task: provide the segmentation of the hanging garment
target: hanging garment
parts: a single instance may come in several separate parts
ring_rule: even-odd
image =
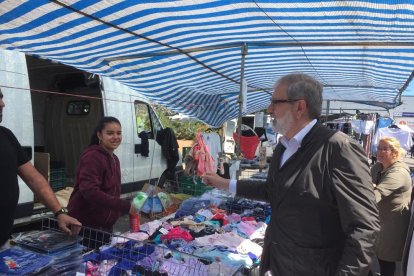
[[[377,128],[381,128],[388,127],[393,123],[393,119],[388,117],[381,117],[379,118],[378,119],[378,123]]]
[[[219,157],[222,151],[221,146],[221,139],[219,134],[217,133],[211,132],[213,133],[206,133],[204,132],[200,134],[205,144],[208,148],[211,156],[212,156],[214,163],[214,171],[218,171],[217,170],[219,163]]]
[[[143,131],[139,133],[138,137],[141,138],[141,155],[145,157],[149,157],[149,140],[148,133],[145,131]]]
[[[156,140],[159,145],[161,145],[162,151],[163,156],[167,159],[167,168],[170,172],[174,172],[176,166],[179,160],[179,156],[178,149],[179,148],[177,140],[174,131],[170,128],[165,128],[157,133],[157,135]]]
[[[204,142],[202,138],[200,133],[199,132],[196,134],[197,144],[191,149],[194,159],[198,161],[197,168],[197,176],[201,176],[206,172],[216,173],[216,170],[214,165],[214,161],[207,146]]]
[[[379,140],[384,137],[393,137],[397,139],[400,143],[401,147],[408,151],[412,147],[413,143],[410,132],[398,128],[394,128],[384,127],[386,128],[382,128],[378,129],[374,137],[372,144],[372,152],[376,153]]]
[[[352,120],[351,122],[352,128],[355,132],[359,134],[363,134],[367,135],[370,134],[373,129],[375,125],[374,121],[360,120]]]
[[[242,152],[243,157],[250,160],[254,159],[256,150],[258,145],[260,141],[259,137],[254,133],[254,135],[250,136],[245,136],[243,132],[240,138],[240,144],[239,146],[241,154]],[[238,141],[238,135],[237,133],[233,133],[233,137],[235,141]]]

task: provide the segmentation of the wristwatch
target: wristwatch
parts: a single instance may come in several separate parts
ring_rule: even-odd
[[[56,218],[61,214],[67,214],[68,212],[67,208],[65,207],[60,208],[58,211],[57,210],[54,214],[54,215]]]

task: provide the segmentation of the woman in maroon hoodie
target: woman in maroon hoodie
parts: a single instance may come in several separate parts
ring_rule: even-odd
[[[121,176],[120,163],[118,157],[114,154],[114,150],[119,146],[122,140],[122,136],[121,125],[118,119],[111,117],[103,117],[97,126],[91,138],[91,142],[81,155],[76,174],[76,179],[74,189],[69,200],[68,209],[69,215],[75,217],[81,222],[83,226],[111,233],[115,223],[121,215],[130,213],[131,215],[137,211],[129,201],[120,198],[121,188]]]

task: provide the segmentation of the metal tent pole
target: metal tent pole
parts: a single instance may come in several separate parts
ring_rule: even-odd
[[[325,114],[326,118],[325,123],[327,125],[329,115],[330,109],[330,100],[327,100],[326,111],[326,116]]]
[[[241,62],[240,83],[240,91],[238,103],[239,105],[238,124],[237,133],[237,137],[236,146],[237,144],[236,152],[237,158],[239,158],[241,153],[240,148],[241,127],[242,123],[242,115],[243,101],[248,99],[244,99],[243,93],[244,73],[245,62],[245,58],[247,54],[248,48],[246,43],[245,42],[241,48]],[[247,89],[247,87],[244,88]]]

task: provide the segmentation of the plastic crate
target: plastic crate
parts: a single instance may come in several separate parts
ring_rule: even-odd
[[[64,167],[56,168],[57,167],[53,168],[53,166],[50,170],[50,182],[49,182],[52,189],[55,192],[60,190],[66,188],[66,180],[65,169]]]
[[[66,179],[57,179],[59,180],[50,181],[50,185],[53,191],[56,192],[58,191],[66,188]]]
[[[202,182],[200,178],[196,177],[186,176],[182,176],[181,181],[182,193],[187,194],[194,196],[199,196],[203,194],[205,192],[209,190],[214,189],[210,186],[206,185]]]

